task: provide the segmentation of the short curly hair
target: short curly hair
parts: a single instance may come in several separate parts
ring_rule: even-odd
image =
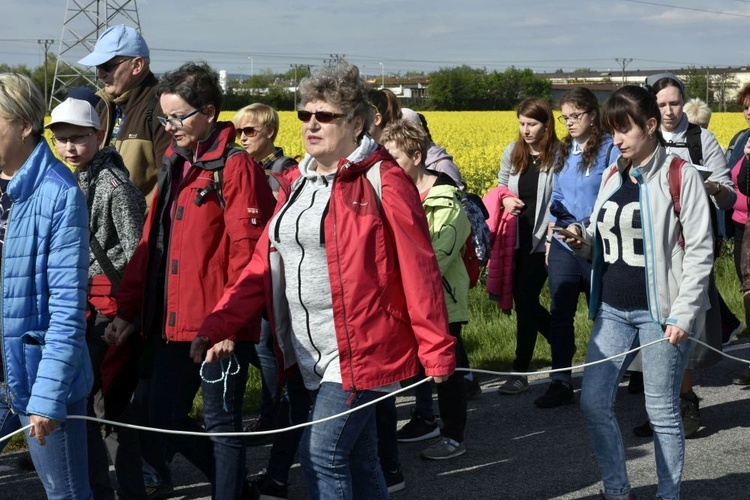
[[[187,62],[178,68],[162,75],[157,86],[157,95],[168,94],[175,94],[196,109],[208,105],[214,105],[217,120],[222,107],[223,95],[219,82],[218,74],[205,62]]]
[[[373,110],[368,101],[368,89],[366,83],[361,79],[358,68],[342,60],[335,65],[324,67],[300,81],[299,89],[301,101],[299,109],[303,108],[309,102],[319,100],[329,103],[339,109],[349,121],[356,117],[361,117],[363,121],[363,129],[359,138],[368,131],[373,118]]]
[[[418,125],[410,121],[403,119],[399,119],[387,125],[383,131],[381,137],[381,144],[392,142],[402,151],[409,156],[413,158],[417,151],[421,153],[422,164],[424,164],[431,141],[428,135],[424,129]]]

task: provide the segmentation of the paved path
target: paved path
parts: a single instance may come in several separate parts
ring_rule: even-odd
[[[438,462],[425,462],[418,456],[425,443],[402,444],[400,449],[407,485],[405,490],[394,495],[394,499],[595,499],[601,486],[600,479],[577,405],[545,410],[537,409],[532,401],[546,390],[546,379],[537,379],[526,393],[515,396],[500,396],[495,392],[501,380],[485,378],[483,384],[484,392],[480,398],[470,402],[466,440],[469,452],[453,460]],[[743,367],[738,363],[724,360],[708,371],[695,373],[696,391],[701,398],[701,417],[704,425],[695,437],[687,442],[682,499],[750,499],[750,388],[731,385],[731,374]],[[646,419],[642,396],[630,395],[622,383],[618,396],[618,414],[625,441],[630,479],[638,498],[654,498],[656,480],[652,439],[635,438],[630,429]],[[18,455],[5,454],[0,457],[0,498],[30,500],[44,497],[42,488],[34,473],[20,471],[13,467]],[[178,455],[173,464],[177,488],[172,498],[199,499],[210,497],[210,488],[199,473]],[[248,470],[254,472],[263,469],[269,447],[248,448]],[[290,499],[306,499],[299,466],[295,466],[291,476]],[[750,359],[750,345],[741,343],[730,348],[734,355]],[[399,401],[399,416],[404,422],[409,416],[410,399],[402,397]],[[580,384],[579,377],[576,381],[576,401]]]

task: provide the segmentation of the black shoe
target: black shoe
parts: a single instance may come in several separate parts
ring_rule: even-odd
[[[405,489],[405,480],[401,469],[400,468],[394,472],[389,472],[384,470],[383,472],[388,490],[388,493],[391,494]]]
[[[474,379],[470,380],[464,379],[463,383],[464,383],[466,390],[466,400],[474,400],[479,398],[482,393],[482,389],[475,374]]]
[[[733,377],[732,383],[736,385],[744,385],[742,386],[750,385],[750,367],[747,367],[741,372]]]
[[[640,437],[647,438],[653,436],[653,430],[650,425],[650,422],[646,419],[645,423],[632,429],[635,436]]]
[[[427,420],[414,411],[411,419],[403,427],[397,431],[397,442],[415,442],[427,440],[440,436],[440,430],[434,418],[431,420]]]
[[[273,430],[277,427],[268,419],[263,417],[259,417],[251,422],[244,428],[244,432],[256,432]],[[262,446],[271,443],[274,438],[274,434],[266,434],[264,435],[254,435],[246,436],[245,439],[246,446]]]
[[[259,493],[259,500],[284,500],[288,498],[288,485],[285,484],[279,485],[267,472],[263,472],[255,479],[250,483]]]
[[[566,404],[570,404],[574,402],[574,392],[571,386],[559,380],[553,380],[550,384],[545,394],[537,398],[533,403],[539,408],[554,408]]]
[[[643,372],[637,371],[631,371],[630,374],[630,379],[628,385],[628,392],[631,394],[640,394],[644,392]]]
[[[691,437],[699,430],[701,423],[699,412],[699,399],[693,392],[691,397],[680,396],[680,406],[685,436],[687,438]]]

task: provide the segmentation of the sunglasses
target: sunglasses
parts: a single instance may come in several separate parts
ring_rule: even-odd
[[[120,65],[130,58],[123,58],[118,61],[114,61],[114,59],[100,65],[96,66],[97,69],[103,72],[109,73],[113,71]]]
[[[236,131],[237,137],[240,138],[243,133],[246,137],[250,138],[255,137],[259,132],[260,134],[261,129],[257,129],[254,127],[246,127],[242,128],[237,128]]]
[[[303,110],[298,110],[297,115],[299,120],[305,123],[308,123],[314,115],[318,123],[330,123],[335,119],[342,118],[346,116],[345,114],[323,111],[311,112]]]

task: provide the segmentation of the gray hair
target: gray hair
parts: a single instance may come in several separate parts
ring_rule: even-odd
[[[343,61],[331,66],[323,67],[311,75],[301,80],[299,87],[301,100],[300,105],[300,110],[309,102],[317,100],[325,101],[339,109],[349,121],[358,116],[363,119],[363,128],[362,135],[368,131],[373,118],[373,110],[368,101],[368,89],[366,84],[361,78],[357,67]]]
[[[29,77],[16,73],[0,73],[0,117],[10,121],[20,121],[30,124],[34,133],[40,136],[43,129],[46,112],[44,98],[38,87]]]

